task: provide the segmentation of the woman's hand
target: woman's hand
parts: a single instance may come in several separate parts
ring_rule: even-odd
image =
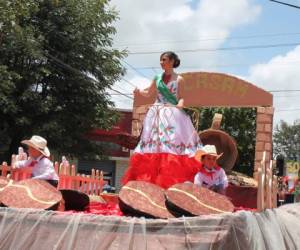
[[[179,103],[175,106],[180,109],[184,108],[184,100],[182,98],[177,102]]]
[[[138,89],[140,88],[136,88],[133,90],[133,94],[134,96],[143,95],[143,90]]]
[[[182,109],[184,106],[179,103],[176,105],[177,108]]]

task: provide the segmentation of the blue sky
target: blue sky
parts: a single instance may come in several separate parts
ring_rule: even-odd
[[[127,73],[121,81],[115,84],[114,88],[123,93],[131,94],[135,86],[142,88],[147,87],[155,74],[160,72],[159,61],[160,52],[171,50],[177,52],[181,59],[181,65],[177,73],[191,71],[201,71],[220,72],[233,75],[245,79],[266,90],[286,90],[282,92],[274,92],[274,101],[275,111],[274,120],[276,125],[281,119],[291,123],[300,118],[300,92],[292,92],[288,90],[300,90],[300,31],[299,27],[300,21],[300,9],[290,7],[269,1],[247,0],[154,0],[150,1],[146,0],[112,0],[112,4],[119,12],[120,20],[116,23],[117,33],[114,39],[116,48],[126,49],[131,53],[141,53],[139,54],[130,54],[124,59],[123,64],[127,69]],[[112,95],[117,107],[128,109],[132,108],[132,99],[118,95]],[[241,50],[233,49],[225,51],[219,49],[224,48],[284,44],[292,44],[299,44],[299,45],[265,48],[245,49]],[[204,49],[210,48],[216,51],[186,53],[181,51],[188,49]],[[300,6],[300,0],[291,0],[286,2]]]
[[[243,37],[258,35],[256,36],[262,35],[262,37],[257,37],[241,39],[227,39],[224,46],[244,45],[269,44],[300,43],[300,31],[299,27],[300,21],[300,9],[290,7],[269,1],[254,1],[262,7],[261,12],[257,19],[252,23],[242,27],[232,30],[231,37],[238,37],[245,36]],[[288,47],[283,47],[263,49],[251,49],[237,52],[242,55],[244,60],[250,64],[254,64],[258,62],[268,62],[273,57],[277,55],[284,54],[291,50],[294,46],[286,46]],[[248,73],[248,67],[243,67],[235,68],[233,67],[229,70],[234,74],[242,74],[244,75]],[[289,3],[297,4],[296,2],[300,5],[300,1],[290,1]],[[267,36],[263,37],[263,35],[271,35]],[[278,35],[280,34],[287,34],[285,35]]]

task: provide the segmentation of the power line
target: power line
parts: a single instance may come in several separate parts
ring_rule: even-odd
[[[118,85],[115,86],[120,90],[125,91],[123,92],[129,91],[125,89]],[[117,81],[116,85],[118,83]]]
[[[295,97],[299,98],[300,96],[298,95],[289,95],[279,96],[273,95],[273,97],[278,98],[282,98],[280,97],[285,98],[295,98]]]
[[[99,83],[98,80],[94,79],[89,76],[85,74],[79,70],[73,67],[54,56],[50,54],[46,51],[44,51],[44,55],[49,59],[53,61],[58,66],[64,67],[64,68],[74,72],[83,76],[93,81],[94,82]],[[132,97],[125,94],[117,90],[116,90],[110,86],[106,87],[113,91],[119,94],[120,95],[124,96],[130,99],[134,99]],[[51,51],[56,51],[51,48],[51,47],[44,45],[47,48]]]
[[[300,90],[277,90],[275,91],[267,91],[270,92],[300,92]],[[287,96],[273,96],[276,97],[298,97],[299,95],[294,96],[296,95],[289,95]],[[126,95],[133,95],[129,93],[129,94]]]
[[[284,92],[300,92],[300,88],[299,90],[297,89],[293,90],[269,90],[267,91],[273,93]]]
[[[300,45],[300,42],[295,42],[297,43],[285,43],[277,44],[257,45],[241,46],[231,47],[211,48],[204,48],[192,49],[176,50],[176,52],[184,53],[199,52],[206,52],[225,51],[238,50],[257,49],[271,48],[282,47],[287,47],[296,46]],[[158,54],[162,53],[162,51],[142,51],[138,52],[128,52],[129,55]]]
[[[245,67],[254,65],[249,63],[248,64],[244,63],[243,63],[239,64],[226,64],[206,65],[202,65],[201,68],[215,68],[232,67]],[[282,66],[297,66],[300,62],[300,61],[287,61],[287,63],[274,63],[271,65]],[[135,67],[136,69],[141,70],[147,70],[156,69],[160,69],[160,67],[156,66],[150,66],[148,67]],[[198,69],[201,67],[193,66],[188,66],[182,67],[182,66],[179,68],[184,69]]]
[[[130,96],[119,91],[114,89],[111,87],[109,88],[114,91],[120,95],[121,95],[133,100],[134,99]]]
[[[133,87],[136,88],[137,86],[133,84],[133,83],[128,80],[124,78],[122,78],[123,80]]]
[[[132,69],[142,76],[148,79],[150,79],[148,77],[138,70],[133,66],[127,62],[123,60],[122,61]]]
[[[67,64],[61,60],[52,55],[48,53],[45,53],[45,56],[52,60],[56,62],[56,65],[64,67],[64,68],[77,73],[93,81],[94,82],[98,83],[98,81],[97,80],[92,78],[89,76],[84,74],[79,70]],[[113,87],[108,87],[108,88],[117,93],[126,97],[130,99],[134,99],[132,97],[122,93],[122,92],[119,91],[112,88]]]
[[[284,5],[288,5],[286,6],[293,7],[299,9],[300,9],[300,6],[295,5],[283,2],[275,0],[269,0],[272,2],[278,3]]]
[[[151,68],[153,71],[156,76],[158,73],[155,68],[156,67],[151,67]]]
[[[61,66],[65,68],[74,72],[78,73],[86,78],[98,83],[98,81],[94,79],[89,76],[84,74],[79,70],[73,67],[66,63],[54,56],[48,53],[45,53],[45,56],[52,60],[56,63],[57,66]],[[272,93],[287,92],[300,92],[300,89],[296,89],[294,90],[270,90],[268,91]],[[109,87],[111,90],[117,93],[119,94],[117,95],[122,95],[130,99],[134,99],[132,97],[127,94],[121,92],[112,88],[113,87]],[[135,85],[131,84],[131,82],[130,82],[124,78],[121,78],[124,80],[129,83],[133,86],[136,87]],[[127,64],[134,69],[136,68],[124,61]],[[125,91],[124,89],[121,90]]]
[[[276,108],[275,111],[276,112],[292,112],[296,111],[300,111],[300,108],[295,108],[297,109],[288,109],[278,110],[276,111]]]
[[[80,74],[94,81],[96,81],[96,80],[92,78],[87,75],[84,75],[80,70],[76,69],[68,64],[64,62],[56,57],[46,52],[44,53],[46,57],[49,56],[51,60],[58,62],[56,63],[60,63],[56,65],[60,66],[59,65],[59,64],[64,67],[67,69]],[[135,85],[134,85],[129,81],[124,78],[121,78],[125,81],[131,85],[131,86],[136,87]],[[54,51],[53,49],[47,46],[46,46],[48,49]],[[126,63],[125,60],[124,62]],[[127,64],[129,65],[128,62]]]
[[[230,40],[234,40],[243,39],[256,38],[273,37],[280,36],[299,35],[300,35],[300,33],[298,32],[292,32],[290,33],[277,33],[261,35],[238,36],[232,37],[224,37],[226,36],[221,37],[217,37],[213,38],[214,37],[208,38],[191,39],[187,40],[167,40],[155,41],[151,41],[143,43],[120,44],[118,44],[114,45],[118,47],[127,46],[137,46],[158,44],[171,43],[178,43],[197,42],[206,41],[225,40],[223,39]]]

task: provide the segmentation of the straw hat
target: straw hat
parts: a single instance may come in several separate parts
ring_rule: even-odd
[[[50,155],[50,152],[47,146],[47,140],[40,136],[35,135],[33,136],[32,136],[30,140],[25,140],[21,141],[21,143],[29,146],[36,149],[37,150],[47,157],[51,156]]]
[[[202,149],[197,151],[195,154],[195,158],[196,160],[201,161],[202,157],[206,155],[210,155],[214,156],[218,159],[219,158],[223,155],[223,153],[217,154],[217,151],[215,145],[205,145]]]

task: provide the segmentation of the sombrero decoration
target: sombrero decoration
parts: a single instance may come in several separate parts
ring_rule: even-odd
[[[0,189],[0,200],[3,205],[8,207],[17,208],[24,208],[47,209],[51,209],[55,210],[58,206],[59,202],[61,201],[62,197],[61,193],[54,187],[44,180],[32,179],[28,179],[17,182],[9,181],[9,183]]]
[[[13,180],[11,180],[3,176],[0,176],[0,192],[11,182],[12,184]]]
[[[40,152],[47,157],[48,157],[50,156],[50,152],[47,146],[47,140],[40,136],[34,135],[33,135],[30,140],[25,140],[21,141],[21,143],[33,148],[34,148]]]
[[[129,181],[126,185],[122,187],[119,193],[119,206],[121,210],[125,215],[138,216],[142,216],[150,218],[168,218],[173,217],[171,213],[167,210],[165,203],[165,190],[157,185],[148,182],[142,181]]]
[[[210,155],[214,156],[218,159],[224,154],[222,153],[218,154],[215,146],[213,145],[206,145],[200,150],[196,151],[195,155],[195,159],[198,161],[201,161],[202,157],[206,155]]]
[[[187,216],[196,216],[208,214],[216,214],[230,212],[234,212],[234,207],[233,205],[226,196],[217,193],[210,190],[191,183],[180,183],[172,186],[166,191],[166,197],[167,201],[166,204],[168,209],[171,213],[177,217],[184,215]]]

